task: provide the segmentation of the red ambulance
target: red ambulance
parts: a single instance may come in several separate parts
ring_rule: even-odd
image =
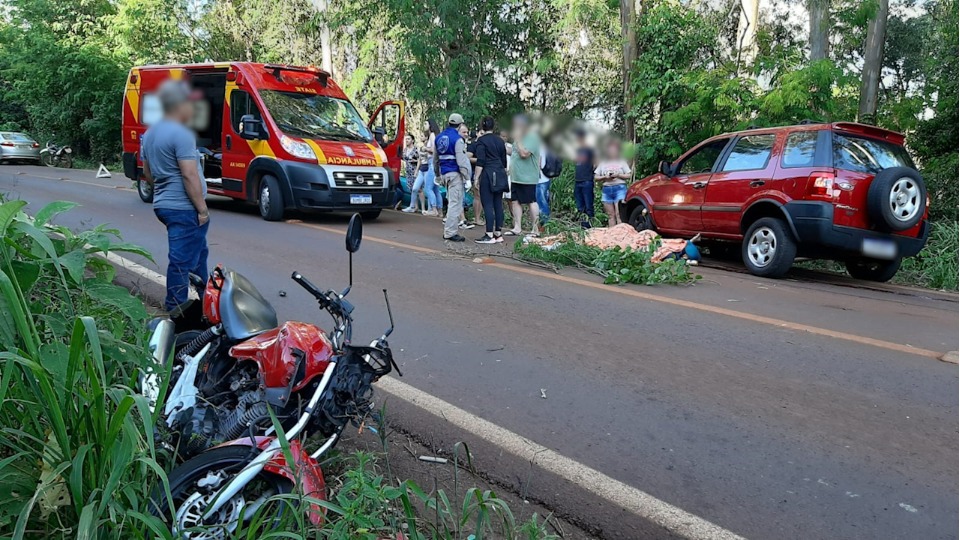
[[[123,162],[125,175],[137,183],[142,201],[152,202],[152,185],[141,179],[140,140],[149,126],[163,116],[155,93],[161,83],[169,78],[186,80],[204,96],[198,103],[194,126],[209,193],[257,204],[264,220],[278,221],[290,210],[348,211],[361,213],[367,220],[377,218],[383,208],[391,207],[400,172],[405,123],[405,104],[401,101],[384,101],[366,123],[330,74],[317,68],[240,62],[134,67],[127,78],[122,116],[123,130]]]

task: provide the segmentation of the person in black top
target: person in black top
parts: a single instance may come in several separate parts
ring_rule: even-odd
[[[475,183],[479,184],[480,196],[485,217],[485,235],[475,241],[480,244],[503,243],[502,233],[501,233],[504,220],[502,199],[503,193],[508,190],[507,170],[507,153],[505,144],[502,138],[495,133],[495,123],[493,117],[487,116],[481,121],[481,129],[484,133],[476,142],[476,164],[474,168]]]
[[[480,195],[478,182],[473,182],[470,191],[473,201],[473,222],[467,221],[463,228],[473,228],[474,225],[484,225],[484,218]],[[478,132],[469,132],[469,141],[467,145],[467,153],[470,158],[471,164],[475,167],[477,162],[476,153],[476,149],[479,137],[482,133],[482,129]]]
[[[581,227],[590,228],[590,220],[594,217],[595,211],[594,179],[595,157],[594,151],[587,143],[587,133],[581,129],[577,131],[577,142],[575,174],[574,197],[578,213],[582,215],[586,215],[586,219],[581,221]]]

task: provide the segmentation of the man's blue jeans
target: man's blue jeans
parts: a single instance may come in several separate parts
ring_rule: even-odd
[[[551,179],[547,181],[538,183],[536,189],[536,199],[540,213],[540,219],[541,223],[545,223],[549,219],[550,215],[549,203],[550,195],[549,191],[551,183]]]
[[[167,290],[164,307],[175,316],[188,300],[189,273],[197,274],[205,283],[208,278],[207,258],[209,253],[206,238],[209,222],[201,226],[198,220],[198,213],[194,210],[155,209],[156,216],[167,227],[169,261],[166,274]]]

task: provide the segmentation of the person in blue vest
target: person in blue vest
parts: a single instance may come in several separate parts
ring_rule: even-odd
[[[449,116],[448,127],[436,137],[435,146],[438,163],[440,182],[446,186],[448,211],[444,223],[443,239],[461,243],[466,239],[457,231],[462,211],[466,184],[469,180],[471,166],[466,149],[466,143],[458,132],[460,125],[464,123],[463,117],[459,113],[454,113]]]

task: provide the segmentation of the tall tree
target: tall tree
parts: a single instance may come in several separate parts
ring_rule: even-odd
[[[737,35],[738,40],[737,47],[737,67],[743,64],[750,65],[757,56],[757,33],[759,18],[759,0],[740,0],[740,15],[738,24]]]
[[[318,31],[320,39],[321,53],[321,68],[329,73],[333,73],[333,56],[332,47],[331,30],[327,19],[328,15],[329,0],[312,0],[312,4],[319,14],[320,21]]]
[[[807,8],[809,16],[809,37],[810,61],[813,62],[827,58],[829,55],[829,42],[831,25],[830,16],[830,0],[806,0]]]
[[[636,29],[639,0],[620,0],[620,13],[622,44],[622,68],[623,90],[624,122],[625,137],[632,142],[635,138],[635,126],[634,119],[631,113],[633,102],[633,87],[631,79],[631,72],[637,57],[637,42]]]
[[[858,115],[858,120],[867,123],[875,123],[878,102],[880,75],[884,53],[887,20],[889,9],[889,0],[877,0],[876,10],[868,25],[867,36],[864,44],[861,86]]]

